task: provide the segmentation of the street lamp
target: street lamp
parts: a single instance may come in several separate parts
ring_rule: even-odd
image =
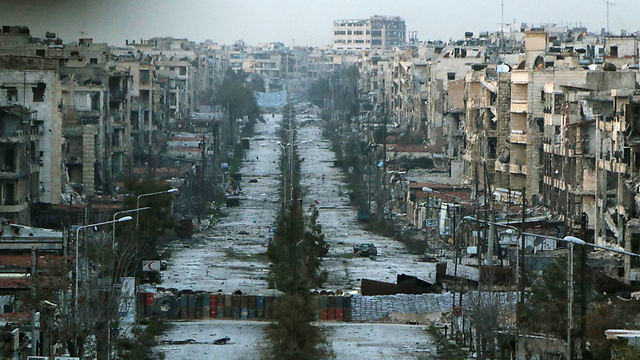
[[[79,279],[79,233],[81,229],[87,228],[110,224],[118,222],[123,222],[132,220],[132,216],[126,216],[116,220],[86,225],[78,227],[76,231],[76,241],[75,248],[76,246],[75,263],[76,278],[75,285],[75,311],[78,312],[78,301]]]
[[[568,260],[568,270],[567,281],[569,282],[568,293],[568,308],[567,312],[568,316],[567,341],[567,359],[573,359],[573,342],[572,338],[573,328],[573,301],[574,303],[573,269],[574,245],[583,245],[619,253],[629,256],[640,257],[640,255],[616,249],[598,245],[585,242],[584,240],[571,236],[567,236],[562,239],[558,238],[543,236],[546,238],[550,238],[567,242],[570,244],[570,252]]]
[[[112,248],[115,248],[115,229],[116,217],[119,215],[130,213],[147,210],[151,208],[149,207],[144,207],[142,208],[138,208],[130,210],[121,211],[114,213],[113,218],[113,226],[112,233],[113,239],[112,244]]]
[[[140,198],[150,196],[164,194],[170,193],[174,193],[178,192],[178,189],[173,188],[168,190],[150,193],[142,194],[137,196],[136,210],[140,208],[139,206]],[[136,231],[138,230],[139,218],[139,217],[136,213]]]
[[[525,236],[539,237],[559,241],[563,241],[569,243],[569,250],[567,276],[568,288],[568,306],[567,313],[568,317],[567,334],[567,359],[573,359],[573,343],[572,339],[573,333],[573,314],[574,290],[573,281],[574,274],[573,269],[574,245],[588,246],[614,252],[629,256],[640,257],[640,254],[636,254],[621,250],[594,244],[588,243],[583,240],[573,236],[568,236],[561,238],[543,235],[524,232],[520,232],[523,240]],[[508,228],[518,231],[518,229],[510,225],[493,222],[479,220],[470,216],[466,216],[463,220],[474,221],[491,224]],[[524,251],[524,240],[523,242],[521,251]],[[520,270],[523,271],[523,265]],[[521,277],[525,274],[521,273]]]
[[[283,144],[280,140],[275,142],[286,152],[289,147],[288,155],[289,169],[290,175],[289,177],[290,187],[293,188],[293,147],[304,144],[310,143],[314,140],[305,140],[305,141]],[[287,197],[286,190],[286,180],[285,183],[285,191],[284,198],[289,199],[292,195],[292,190],[290,190],[290,197]]]

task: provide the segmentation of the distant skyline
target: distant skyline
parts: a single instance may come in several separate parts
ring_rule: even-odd
[[[184,38],[198,42],[208,39],[221,44],[230,44],[241,39],[252,45],[269,42],[281,42],[287,45],[300,45],[319,46],[331,44],[333,20],[357,18],[366,19],[373,15],[400,16],[406,20],[407,32],[417,31],[419,40],[446,40],[463,38],[465,31],[479,32],[500,30],[502,0],[450,0],[446,1],[420,0],[391,1],[385,0],[318,0],[314,1],[296,0],[247,0],[242,2],[229,0],[157,0],[153,1],[133,0],[84,1],[80,0],[2,0],[0,7],[0,25],[27,25],[34,37],[43,37],[46,31],[53,31],[66,42],[78,41],[84,28],[85,36],[112,45],[124,45],[126,40],[140,40],[158,36]],[[540,0],[536,1],[504,0],[504,23],[523,22],[529,24],[548,23],[582,25],[595,32],[606,27],[606,0]],[[610,31],[618,35],[623,28],[630,33],[640,29],[640,18],[638,14],[638,0],[615,0],[615,6],[610,6]]]

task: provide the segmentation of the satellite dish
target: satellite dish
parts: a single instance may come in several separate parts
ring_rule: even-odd
[[[506,73],[510,71],[510,67],[509,66],[505,64],[501,64],[496,67],[496,71],[499,73]]]
[[[108,70],[112,71],[116,69],[116,63],[112,61],[110,61],[106,63],[106,65],[105,69]]]

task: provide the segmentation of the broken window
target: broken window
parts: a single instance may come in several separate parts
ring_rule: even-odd
[[[447,79],[450,80],[455,80],[455,72],[448,72],[447,75]]]
[[[181,66],[180,69],[180,75],[184,75],[183,76],[187,74],[187,70],[186,66]]]
[[[98,64],[98,59],[96,58],[90,58],[90,64]]]
[[[45,50],[43,49],[36,49],[36,56],[40,56],[43,57],[45,56]]]
[[[497,150],[497,138],[495,137],[490,137],[489,140],[488,144],[489,146],[489,157],[490,159],[494,159],[496,158]]]
[[[148,70],[141,70],[140,73],[140,82],[143,84],[148,84],[150,81],[150,71]]]
[[[16,170],[15,161],[15,153],[13,145],[4,145],[0,150],[3,154],[2,162],[1,171],[12,172]]]
[[[5,189],[4,196],[5,194],[4,201],[5,199],[4,204],[7,205],[15,205],[14,202],[14,185],[13,183],[9,183],[5,185]]]
[[[562,114],[563,110],[564,102],[564,95],[562,94],[554,94],[554,109],[553,113],[556,114]]]
[[[610,49],[610,56],[613,57],[618,57],[618,46],[611,46]]]
[[[33,102],[43,102],[44,100],[46,85],[45,83],[38,83],[36,87],[32,87],[33,95]]]
[[[17,102],[18,100],[18,91],[16,87],[7,87],[6,90],[7,101],[12,101]]]
[[[98,92],[92,92],[90,96],[91,96],[91,110],[94,111],[99,111],[100,109],[100,93]]]
[[[139,128],[139,112],[137,111],[131,111],[130,117],[132,126],[134,130],[138,130]]]

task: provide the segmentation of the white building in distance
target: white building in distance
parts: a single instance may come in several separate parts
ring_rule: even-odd
[[[382,49],[391,49],[395,47],[404,45],[406,41],[406,27],[404,19],[398,17],[376,16],[366,19],[335,20],[333,28],[333,42],[332,46],[334,50],[359,50]]]

